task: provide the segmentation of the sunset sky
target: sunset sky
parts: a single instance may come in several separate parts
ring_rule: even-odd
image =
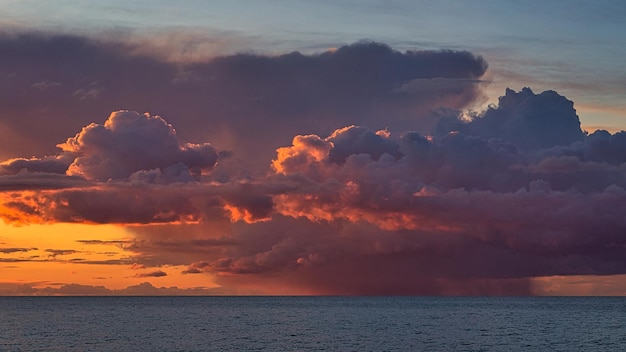
[[[0,295],[259,295],[626,295],[626,131],[626,3],[619,1],[277,1],[56,1],[0,0],[0,269]]]

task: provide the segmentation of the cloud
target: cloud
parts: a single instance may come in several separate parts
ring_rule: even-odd
[[[153,277],[162,277],[167,276],[167,273],[161,270],[157,270],[155,271],[140,273],[136,274],[134,277],[140,278]]]
[[[222,289],[218,288],[206,288],[202,287],[194,288],[162,287],[156,287],[147,281],[143,283],[129,286],[123,289],[110,289],[103,286],[97,286],[77,284],[62,284],[58,287],[36,288],[39,283],[13,284],[6,284],[0,285],[0,295],[9,296],[199,296],[220,295],[224,294]]]
[[[233,159],[259,172],[263,172],[275,149],[288,142],[293,135],[305,133],[327,134],[340,126],[354,124],[379,129],[414,130],[429,131],[434,121],[430,111],[442,107],[461,109],[481,96],[481,77],[487,69],[486,60],[467,51],[396,51],[382,43],[362,42],[340,47],[335,50],[306,55],[296,52],[278,55],[246,54],[225,55],[193,62],[170,62],[154,51],[138,50],[137,41],[35,33],[4,33],[0,35],[1,65],[9,77],[0,81],[0,124],[4,134],[14,136],[0,141],[1,157],[9,158],[26,155],[49,155],[56,152],[53,147],[69,135],[92,122],[93,116],[104,116],[114,109],[155,112],[177,127],[178,137],[183,142],[210,140],[221,149],[233,152]],[[42,82],[60,83],[44,90]],[[102,126],[88,133],[104,132]]]
[[[338,129],[327,137],[312,135],[295,136],[291,146],[279,148],[272,166],[279,177],[273,178],[274,182],[290,183],[290,188],[274,196],[276,214],[268,225],[256,225],[238,234],[244,242],[253,236],[265,235],[267,242],[257,243],[256,251],[232,249],[226,257],[213,260],[206,271],[228,274],[218,277],[222,285],[270,284],[304,293],[370,294],[484,294],[489,291],[505,294],[530,294],[533,286],[525,278],[558,275],[602,275],[623,273],[626,224],[623,220],[626,215],[626,169],[619,152],[622,133],[612,135],[602,130],[586,137],[579,129],[578,119],[571,105],[564,104],[556,121],[547,121],[552,132],[544,134],[542,143],[535,143],[534,129],[518,130],[518,136],[503,131],[497,136],[486,134],[478,123],[460,121],[466,129],[426,137],[414,132],[396,133],[370,130],[355,126]],[[540,96],[563,101],[562,97],[550,93],[535,95],[528,90],[518,93],[508,92],[509,97],[519,94],[531,99],[524,104],[534,104],[533,97]],[[540,103],[531,117],[552,116]],[[555,131],[574,131],[566,140]],[[606,157],[596,151],[605,147]],[[487,111],[498,111],[501,107],[491,107]],[[505,120],[509,115],[493,115]]]
[[[315,54],[292,53],[279,55],[240,54],[175,64],[124,43],[70,36],[21,35],[0,37],[7,82],[0,83],[0,125],[21,143],[0,145],[8,160],[0,164],[0,217],[14,224],[58,222],[116,223],[126,225],[132,236],[129,240],[80,243],[119,245],[134,253],[133,258],[114,261],[141,269],[186,264],[183,274],[210,273],[227,292],[317,294],[533,294],[532,276],[623,274],[626,263],[626,138],[624,133],[582,132],[573,102],[555,92],[507,91],[497,104],[472,114],[462,111],[480,100],[486,63],[480,56],[458,51],[396,51],[381,43],[362,42]],[[35,293],[70,294],[77,292],[115,294],[104,288],[69,286]],[[167,292],[146,284],[123,292]],[[88,120],[119,108],[102,125]],[[140,272],[137,277],[159,277],[168,273],[160,270]],[[52,119],[59,122],[44,132],[34,128]],[[155,111],[168,118],[139,113],[131,111]],[[21,159],[14,155],[48,155]],[[21,62],[37,72],[22,69]],[[57,144],[62,151],[46,149]],[[50,59],[41,64],[41,53]]]
[[[354,125],[338,129],[326,136],[311,134],[294,136],[291,146],[278,148],[268,174],[254,178],[216,182],[207,176],[190,182],[157,182],[141,176],[104,182],[70,183],[71,187],[42,189],[36,193],[14,191],[5,198],[4,207],[16,214],[45,221],[57,221],[134,224],[164,224],[168,225],[130,227],[135,239],[123,245],[137,254],[128,262],[147,267],[163,265],[188,265],[183,274],[210,273],[226,289],[245,293],[352,294],[532,294],[531,276],[621,274],[624,263],[626,179],[620,150],[622,135],[600,131],[567,141],[542,145],[529,143],[534,130],[519,130],[521,135],[474,133],[473,121],[459,121],[464,129],[428,136],[415,132],[398,132],[388,129],[376,130]],[[576,125],[568,119],[559,119],[555,124]],[[24,171],[4,178],[35,174]],[[572,106],[560,113],[571,117]],[[532,105],[534,93],[524,92]],[[137,275],[161,275],[155,271]],[[144,120],[152,117],[135,114]]]
[[[453,190],[428,195],[428,191],[400,202],[399,198],[349,203],[310,194],[301,201],[308,202],[309,207],[300,206],[298,213],[283,211],[294,219],[277,217],[267,224],[257,224],[238,234],[243,242],[255,239],[254,247],[233,247],[224,257],[211,260],[212,265],[204,270],[218,274],[218,282],[224,286],[244,287],[258,280],[257,284],[282,288],[310,294],[497,294],[531,294],[532,288],[526,277],[582,274],[601,275],[622,273],[624,264],[624,221],[626,192],[618,188],[611,188],[602,193],[589,195],[544,190],[534,185],[535,190],[510,193]]]
[[[273,205],[271,197],[264,188],[247,181],[228,183],[200,182],[216,163],[218,156],[215,150],[209,143],[180,145],[173,127],[160,117],[126,111],[118,111],[112,113],[103,125],[93,123],[83,128],[81,132],[58,146],[64,150],[58,155],[41,158],[13,159],[0,164],[0,190],[6,192],[1,194],[0,216],[10,223],[43,223],[51,221],[103,223],[166,223],[207,221],[214,217],[240,219],[250,222],[268,220]]]
[[[613,165],[618,165],[626,163],[626,132],[623,131],[612,134],[603,130],[598,130],[587,137],[582,151],[585,159],[601,163],[607,163]]]
[[[7,193],[0,193],[0,215],[5,221],[18,224],[58,222],[138,224],[191,223],[220,221],[230,219],[252,222],[269,220],[274,205],[271,194],[276,191],[269,185],[247,182],[234,182],[230,184],[196,183],[153,184],[134,180],[130,182],[110,182],[57,190],[26,191]]]
[[[0,248],[0,253],[6,254],[19,253],[27,252],[35,250],[38,250],[38,248],[30,247],[31,248],[11,247],[3,247],[5,248]]]
[[[198,263],[193,263],[189,265],[189,267],[181,272],[183,274],[199,274],[204,273],[203,269],[209,267],[210,264],[206,262],[196,262]]]
[[[165,183],[194,181],[211,170],[217,161],[218,155],[210,143],[180,145],[173,127],[160,117],[128,111],[117,111],[112,113],[102,125],[93,123],[83,128],[82,131],[58,146],[63,151],[59,154],[44,157],[14,158],[0,163],[0,187],[4,190],[12,189],[55,188],[69,187],[69,183],[73,182],[77,186],[88,184],[85,180],[97,181],[118,180],[129,180],[139,182]],[[77,177],[71,178],[57,176],[63,174]],[[57,187],[54,182],[60,182]]]
[[[81,253],[81,252],[76,250],[70,249],[46,249],[44,252],[49,253],[49,257],[55,258],[58,256],[62,256],[72,254]]]
[[[13,175],[18,173],[23,170],[32,173],[40,172],[45,173],[65,174],[68,168],[74,159],[73,155],[69,153],[62,153],[62,154],[40,158],[33,157],[28,159],[22,158],[18,158],[10,159],[0,163],[0,175]]]
[[[111,179],[125,179],[139,171],[144,172],[134,177],[160,177],[166,180],[182,180],[210,171],[217,161],[217,153],[210,144],[187,144],[180,147],[174,128],[160,117],[128,111],[118,111],[112,113],[103,125],[91,124],[83,128],[81,132],[58,146],[65,152],[71,153],[77,156],[67,170],[67,174],[81,176],[87,179],[103,181]],[[160,170],[155,176],[147,174],[152,170]]]
[[[433,243],[437,237],[427,238],[419,233],[384,231],[370,226],[337,221],[330,223],[311,223],[300,219],[278,218],[270,223],[256,224],[251,228],[239,233],[241,237],[254,242],[254,247],[234,248],[228,256],[214,261],[203,270],[214,274],[218,283],[225,287],[235,287],[245,292],[269,293],[278,291],[293,294],[331,294],[354,295],[405,294],[507,294],[527,295],[532,291],[529,282],[523,278],[473,277],[456,270],[472,263],[473,258],[465,258],[459,255],[462,243],[456,248],[446,248]]]
[[[44,190],[70,188],[73,187],[82,187],[91,185],[91,183],[79,177],[71,177],[61,174],[40,173],[40,172],[31,173],[26,170],[22,170],[22,171],[12,175],[0,175],[0,191],[7,192],[12,191]]]
[[[130,244],[132,242],[129,240],[77,240],[75,241],[82,244],[91,245],[110,245],[123,246],[127,244]]]
[[[441,118],[435,129],[439,135],[454,131],[459,131],[474,136],[486,138],[502,138],[523,149],[538,149],[556,146],[567,146],[577,141],[581,141],[586,137],[580,127],[580,121],[573,106],[573,102],[553,91],[546,91],[535,95],[530,88],[524,88],[519,93],[507,88],[505,95],[499,98],[498,106],[490,107],[478,115],[472,117],[471,121],[467,122],[460,120],[456,117]]]
[[[52,89],[54,88],[63,86],[63,84],[59,82],[41,81],[40,82],[36,82],[32,85],[33,87],[41,90],[45,90]]]

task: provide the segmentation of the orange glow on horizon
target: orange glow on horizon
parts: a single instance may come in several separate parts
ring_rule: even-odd
[[[616,275],[581,275],[536,277],[531,279],[534,290],[533,294],[539,296],[626,296],[626,274],[618,274]]]
[[[17,227],[0,222],[0,286],[13,287],[23,286],[37,289],[52,288],[59,288],[66,285],[102,286],[109,290],[122,290],[128,287],[148,282],[155,287],[176,287],[180,289],[193,288],[211,288],[217,286],[209,274],[183,275],[186,266],[164,266],[156,268],[146,268],[141,265],[132,265],[138,258],[138,254],[129,249],[133,239],[132,234],[123,227],[115,225],[57,224],[40,225],[36,224]],[[158,270],[166,275],[153,277],[148,274]],[[8,293],[0,290],[0,294]]]

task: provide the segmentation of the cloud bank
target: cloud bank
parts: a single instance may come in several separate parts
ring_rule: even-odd
[[[15,100],[0,101],[0,120],[14,138],[38,138],[61,149],[51,150],[24,142],[8,149],[14,152],[44,151],[41,157],[11,157],[0,164],[0,217],[13,224],[57,222],[115,223],[126,225],[136,237],[126,245],[140,266],[188,265],[181,275],[210,275],[227,292],[254,294],[275,293],[306,294],[533,294],[531,279],[539,276],[625,274],[626,260],[626,133],[583,132],[573,102],[555,92],[507,91],[497,104],[472,114],[462,110],[481,99],[481,78],[488,66],[480,56],[457,51],[396,51],[382,44],[363,42],[313,55],[295,53],[273,56],[242,54],[219,57],[200,63],[170,63],[130,50],[129,44],[95,41],[79,37],[30,34],[0,37],[8,76],[16,89],[1,88]],[[32,131],[44,117],[67,121],[73,131]],[[42,50],[50,50],[50,60],[28,73],[17,63],[34,59]],[[162,117],[118,109],[124,107],[141,111],[156,109]],[[110,114],[102,125],[81,119]],[[146,278],[157,278],[165,272],[154,271],[137,274]],[[28,118],[14,121],[8,118],[18,111]],[[11,246],[4,250],[8,256],[21,248]],[[45,107],[46,114],[34,113],[34,107]],[[79,53],[80,63],[67,53]]]
[[[218,295],[224,294],[219,288],[214,289],[208,288],[187,288],[187,289],[175,287],[155,287],[147,281],[137,285],[133,285],[123,289],[109,289],[104,286],[99,286],[75,284],[62,284],[57,287],[37,288],[36,286],[42,283],[24,284],[0,284],[0,294],[10,296],[195,296]]]
[[[275,149],[289,142],[292,136],[303,133],[329,133],[338,127],[355,124],[379,128],[389,127],[399,130],[419,128],[428,131],[435,120],[427,113],[434,108],[445,107],[458,109],[474,102],[480,95],[481,77],[488,67],[484,58],[462,51],[416,51],[398,52],[381,43],[365,42],[344,46],[318,54],[306,55],[296,52],[272,56],[246,53],[223,56],[200,62],[170,62],[139,48],[141,43],[52,34],[0,32],[0,78],[0,129],[5,137],[0,143],[0,151],[6,158],[57,153],[53,146],[93,121],[94,116],[105,116],[114,110],[149,111],[165,117],[179,129],[181,138],[186,141],[211,141],[223,150],[235,152],[235,159],[263,172]]]

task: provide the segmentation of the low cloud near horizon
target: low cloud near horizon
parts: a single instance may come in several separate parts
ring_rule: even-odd
[[[583,132],[573,102],[553,91],[507,90],[497,104],[480,111],[463,111],[482,99],[481,86],[488,63],[467,51],[413,51],[402,53],[378,43],[359,43],[314,55],[296,53],[274,56],[243,54],[216,58],[206,63],[173,64],[131,52],[128,47],[71,36],[48,37],[35,34],[0,36],[0,48],[8,52],[3,66],[9,81],[0,90],[12,94],[0,99],[0,123],[17,144],[6,141],[2,147],[6,160],[0,164],[0,218],[12,224],[68,222],[124,224],[136,238],[127,245],[136,255],[137,264],[150,269],[165,265],[187,265],[182,274],[211,274],[224,292],[326,294],[533,295],[532,278],[546,276],[626,274],[626,132]],[[47,50],[51,58],[32,73],[20,65]],[[158,269],[136,275],[148,278],[168,275]],[[57,121],[49,131],[35,126]]]

